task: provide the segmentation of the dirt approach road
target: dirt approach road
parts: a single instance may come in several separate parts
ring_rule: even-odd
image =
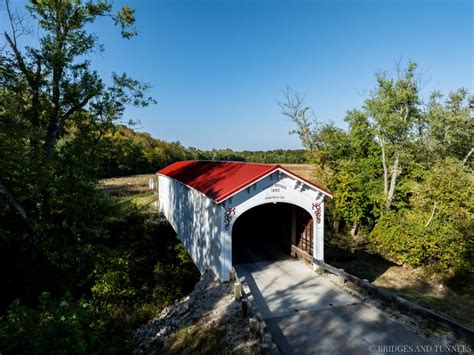
[[[368,354],[395,353],[392,351],[384,351],[383,346],[393,345],[427,347],[432,345],[430,341],[408,329],[379,310],[363,302],[337,286],[324,276],[317,275],[310,267],[294,259],[288,258],[274,261],[260,261],[253,263],[236,265],[235,269],[240,281],[248,285],[254,298],[254,302],[265,320],[275,342],[284,354]]]

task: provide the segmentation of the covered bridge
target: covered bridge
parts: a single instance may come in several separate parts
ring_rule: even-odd
[[[324,256],[324,196],[333,197],[330,192],[304,179],[279,165],[274,165],[219,161],[183,161],[172,164],[158,172],[160,210],[173,227],[201,272],[211,268],[222,281],[229,281],[232,265],[254,261],[278,258],[290,254],[292,244],[322,261]]]

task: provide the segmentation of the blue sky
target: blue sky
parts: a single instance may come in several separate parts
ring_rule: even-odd
[[[102,20],[91,27],[105,47],[105,53],[90,57],[96,67],[104,77],[113,71],[126,71],[129,75],[154,85],[151,93],[159,103],[149,108],[128,111],[127,117],[140,120],[139,129],[161,139],[179,141],[184,145],[205,149],[230,147],[237,150],[252,149],[300,148],[298,137],[287,135],[293,125],[280,114],[276,101],[287,83],[301,92],[307,92],[307,100],[322,122],[331,120],[343,128],[345,111],[360,106],[374,85],[374,72],[393,69],[397,61],[418,61],[426,85],[421,93],[426,97],[434,88],[446,92],[464,86],[473,92],[473,6],[470,0],[398,0],[320,1],[208,0],[186,1],[127,0],[114,2],[118,6],[127,4],[136,9],[138,37],[125,41],[108,21]]]

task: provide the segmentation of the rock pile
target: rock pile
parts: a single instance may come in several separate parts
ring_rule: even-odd
[[[134,354],[142,354],[150,352],[166,340],[172,332],[182,327],[196,324],[205,329],[212,328],[220,331],[223,335],[222,341],[230,351],[240,351],[248,346],[248,322],[242,315],[240,302],[235,302],[233,291],[230,284],[221,283],[212,272],[208,270],[201,278],[190,295],[166,308],[155,318],[137,330],[134,336]]]

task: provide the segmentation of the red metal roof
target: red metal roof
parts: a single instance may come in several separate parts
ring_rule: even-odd
[[[182,161],[174,163],[158,171],[158,174],[165,175],[181,182],[203,193],[218,203],[222,201],[261,178],[278,169],[285,171],[291,174],[331,196],[332,193],[302,178],[279,165],[262,164],[238,162],[222,161],[201,161],[194,160],[190,161]]]

